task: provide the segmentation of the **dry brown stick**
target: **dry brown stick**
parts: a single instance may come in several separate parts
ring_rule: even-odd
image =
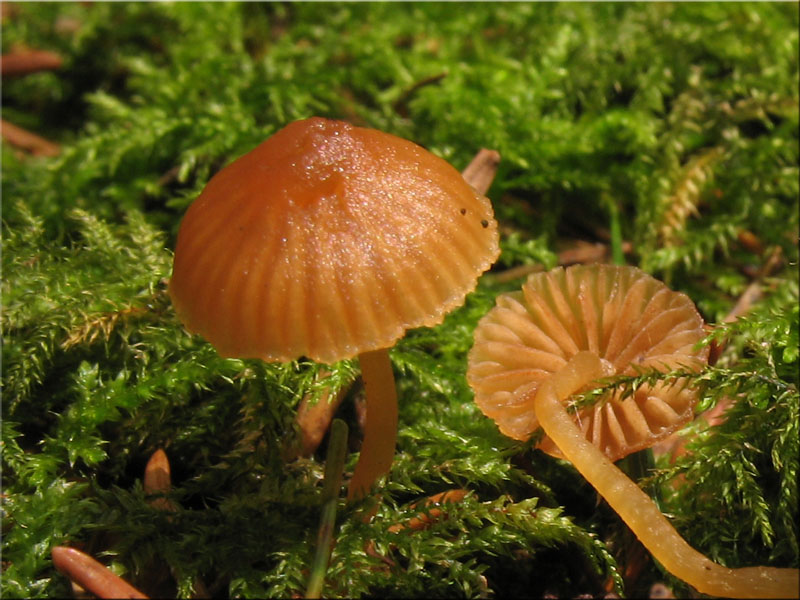
[[[4,23],[9,20],[15,15],[16,9],[13,5],[8,2],[2,2],[0,5],[0,22]]]
[[[51,554],[53,559],[54,566],[73,581],[100,598],[126,598],[147,599],[147,596],[108,569],[98,561],[77,549],[63,546],[57,546],[52,548]]]
[[[755,280],[751,283],[737,301],[735,305],[725,318],[723,322],[733,322],[748,311],[762,296],[762,283],[764,279],[774,273],[782,262],[782,250],[780,246],[775,246],[760,270]]]
[[[63,60],[61,56],[53,52],[44,50],[19,50],[4,54],[0,58],[0,72],[3,77],[14,76],[20,76],[44,70],[53,70],[58,69],[63,65]]]
[[[166,454],[163,449],[158,449],[153,453],[146,466],[143,481],[143,488],[145,493],[149,495],[160,494],[160,496],[149,500],[149,504],[155,508],[167,511],[174,511],[175,507],[169,499],[164,496],[171,490],[171,472],[169,462]]]
[[[168,458],[163,449],[158,449],[153,454],[146,465],[143,480],[143,488],[146,494],[167,494],[171,489],[171,470]],[[175,504],[168,498],[161,496],[149,500],[149,504],[157,509],[171,512],[176,510]],[[209,591],[202,580],[198,576],[194,581],[192,598],[211,598]],[[172,577],[177,581],[173,568],[169,567]]]
[[[731,323],[737,320],[741,316],[747,313],[753,305],[759,301],[763,295],[762,287],[764,279],[772,275],[782,263],[783,259],[783,253],[780,246],[775,246],[772,250],[760,269],[754,280],[750,283],[729,313],[723,318],[723,323]],[[726,344],[726,340],[721,340],[712,342],[709,360],[709,364],[714,365],[724,349]]]
[[[4,140],[10,144],[37,156],[55,156],[60,153],[60,149],[59,145],[4,120],[0,119],[0,132]]]
[[[420,512],[405,523],[399,523],[389,526],[388,531],[392,533],[398,533],[405,529],[409,529],[413,531],[424,529],[443,516],[444,508],[437,508],[440,506],[449,503],[457,503],[462,501],[469,491],[465,489],[453,489],[447,491],[435,494],[411,505],[410,508],[415,508],[421,505],[425,510],[425,512]]]
[[[764,252],[763,242],[752,232],[746,229],[742,229],[737,234],[737,240],[745,249],[754,254],[760,255]]]
[[[581,240],[576,240],[573,246],[560,251],[558,254],[558,264],[562,266],[567,266],[575,264],[588,264],[600,262],[606,262],[609,257],[610,252],[610,248],[608,244],[600,243],[592,243]]]
[[[575,264],[583,264],[599,262],[605,262],[609,254],[609,246],[601,243],[589,243],[578,240],[575,246],[558,252],[558,264],[564,266]],[[544,265],[537,263],[521,265],[507,269],[491,276],[495,282],[502,283],[526,277],[528,275],[544,270]]]
[[[494,282],[503,283],[523,278],[533,273],[543,271],[545,267],[541,264],[537,263],[535,264],[525,264],[510,268],[496,274],[492,274],[489,276]]]
[[[425,78],[415,83],[409,88],[401,94],[399,98],[395,101],[393,106],[396,112],[402,116],[408,116],[408,104],[410,101],[412,96],[422,87],[436,83],[447,76],[447,72],[443,72]]]
[[[497,151],[482,148],[463,171],[462,176],[478,193],[485,195],[490,187],[495,175],[501,159],[500,155]]]
[[[435,522],[446,517],[446,509],[443,505],[450,503],[460,503],[466,496],[469,490],[463,489],[453,489],[429,496],[412,504],[409,508],[413,509],[419,506],[425,510],[403,523],[395,523],[388,528],[389,532],[397,534],[405,530],[416,531],[425,529]],[[376,549],[373,541],[369,539],[364,548],[366,554],[379,559],[390,567],[394,567],[395,563],[392,559],[379,553]]]
[[[287,454],[287,460],[292,460],[298,456],[311,456],[317,449],[330,425],[332,419],[350,387],[346,386],[337,391],[335,395],[331,398],[331,389],[324,389],[315,403],[311,394],[304,395],[298,407],[296,422],[301,434],[299,448]],[[321,369],[318,374],[318,378],[327,378],[331,373],[325,369]]]

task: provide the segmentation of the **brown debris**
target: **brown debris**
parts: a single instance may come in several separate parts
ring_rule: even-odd
[[[604,263],[608,261],[610,254],[610,248],[608,244],[587,242],[583,240],[574,240],[569,246],[558,253],[558,266],[568,266],[576,264],[583,264]],[[524,278],[531,274],[545,270],[544,265],[538,263],[515,266],[491,276],[498,284]],[[623,245],[623,253],[631,253],[630,243],[626,241]]]
[[[408,108],[408,104],[415,93],[421,88],[438,82],[447,76],[447,72],[443,72],[425,78],[415,83],[409,88],[403,92],[395,102],[393,107],[397,113],[404,117],[407,117],[409,113]]]
[[[764,279],[772,275],[783,263],[783,252],[780,246],[775,246],[756,274],[754,279],[745,290],[729,313],[723,318],[723,323],[730,323],[735,321],[741,316],[745,315],[763,296],[762,284]],[[726,346],[725,340],[715,341],[711,344],[710,351],[709,364],[714,365]]]
[[[529,264],[521,265],[507,269],[491,276],[497,283],[503,283],[523,278],[530,274],[543,271],[545,267],[541,264],[538,263],[534,264]]]
[[[61,56],[51,51],[19,48],[0,56],[0,73],[3,78],[24,76],[28,74],[42,71],[59,69],[63,63]],[[48,157],[57,156],[60,152],[60,146],[55,143],[25,129],[4,120],[0,120],[0,128],[3,140],[11,145],[35,156],[43,156]],[[8,3],[3,3],[3,20],[12,16],[13,11],[5,9]]]
[[[734,307],[725,318],[723,322],[732,322],[748,312],[753,305],[761,299],[762,295],[762,281],[773,274],[783,263],[783,252],[780,246],[775,246],[771,251],[758,273],[755,280],[751,283],[740,297]]]
[[[63,60],[61,56],[53,52],[44,50],[17,50],[0,56],[0,72],[3,77],[15,77],[46,70],[55,70],[60,68],[63,64]]]
[[[760,255],[763,253],[764,249],[763,243],[755,234],[748,230],[742,228],[737,235],[737,239],[742,246],[747,250],[755,254]]]
[[[5,22],[12,19],[15,15],[16,11],[16,7],[12,3],[8,2],[2,2],[0,5],[0,22],[6,23]]]
[[[581,240],[576,240],[575,244],[569,248],[560,251],[558,255],[558,264],[562,266],[568,266],[574,264],[588,264],[607,261],[610,252],[608,244],[598,243],[592,243]]]
[[[435,522],[446,517],[443,508],[438,508],[439,506],[450,503],[458,503],[468,494],[468,490],[462,489],[452,489],[432,495],[412,504],[409,508],[424,507],[430,507],[403,523],[397,523],[390,526],[387,530],[392,533],[399,533],[404,530],[417,531],[425,529]],[[369,540],[364,549],[367,555],[377,558],[389,567],[393,567],[397,564],[390,558],[381,554],[376,550],[374,542]]]
[[[171,490],[171,470],[167,455],[163,449],[158,449],[153,454],[146,465],[143,480],[143,489],[147,495],[160,495],[148,501],[151,506],[157,509],[172,512],[177,510],[176,505],[169,499],[164,496]],[[171,584],[165,582],[170,576],[176,581],[178,580],[172,567],[166,568],[161,563],[153,567],[150,571],[152,578],[157,581],[162,592]],[[190,598],[204,599],[212,597],[204,582],[198,576],[193,583],[193,593]]]
[[[64,350],[80,344],[91,344],[100,339],[109,340],[113,330],[127,319],[145,314],[148,310],[142,307],[131,306],[117,310],[93,315],[79,326],[69,331],[68,335],[61,345]]]
[[[171,474],[169,462],[166,454],[163,449],[158,449],[153,453],[146,466],[143,481],[143,489],[147,495],[160,495],[150,500],[149,504],[155,508],[167,511],[175,511],[175,506],[165,495],[171,490]]]
[[[52,548],[51,554],[55,568],[67,576],[82,588],[94,594],[99,598],[128,598],[147,599],[147,596],[121,578],[90,556],[74,548],[62,546],[57,546]]]
[[[433,523],[443,517],[443,510],[436,507],[449,503],[458,503],[467,495],[468,491],[463,489],[454,489],[432,495],[422,500],[411,505],[412,510],[418,506],[424,507],[432,507],[422,512],[418,513],[416,517],[411,518],[408,522],[395,524],[387,529],[394,534],[406,529],[414,531],[425,529]]]
[[[57,156],[60,152],[60,147],[59,145],[33,133],[15,125],[5,120],[0,119],[0,132],[4,141],[35,156],[44,156],[48,157]]]
[[[651,586],[649,593],[649,599],[662,599],[666,600],[675,598],[673,591],[664,584],[662,583],[656,583]]]
[[[469,164],[462,172],[463,178],[480,194],[485,195],[490,187],[495,175],[501,159],[500,155],[497,151],[481,148]]]
[[[299,405],[295,421],[300,432],[299,448],[288,452],[287,460],[292,460],[300,456],[309,457],[316,451],[329,427],[335,413],[349,389],[349,385],[332,394],[332,389],[324,389],[314,403],[312,394],[305,394]],[[331,375],[327,369],[321,369],[318,374],[318,379],[323,379]]]

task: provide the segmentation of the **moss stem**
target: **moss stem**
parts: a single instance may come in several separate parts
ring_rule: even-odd
[[[325,469],[325,474],[322,497],[322,510],[318,535],[317,547],[305,598],[320,598],[330,555],[337,510],[338,499],[345,459],[348,433],[348,428],[345,422],[339,419],[335,419],[332,423]]]

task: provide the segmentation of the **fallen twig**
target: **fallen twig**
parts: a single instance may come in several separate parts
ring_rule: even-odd
[[[298,407],[297,414],[295,421],[300,432],[299,447],[295,447],[287,452],[286,459],[291,461],[298,456],[310,456],[315,452],[322,440],[342,400],[349,390],[349,386],[341,387],[332,397],[330,389],[324,389],[314,403],[311,393],[304,395]],[[330,372],[325,369],[321,369],[318,374],[318,380],[329,376]]]
[[[501,159],[500,155],[497,151],[481,148],[469,164],[462,172],[462,177],[477,191],[484,196],[488,191],[494,178]]]
[[[166,454],[162,449],[158,449],[153,453],[146,466],[143,481],[143,488],[146,494],[150,495],[159,494],[159,496],[149,500],[149,504],[155,508],[167,511],[174,511],[175,507],[169,499],[164,496],[171,490],[171,474],[169,462]]]
[[[577,240],[574,246],[558,252],[558,265],[567,266],[574,264],[587,264],[599,262],[606,262],[609,256],[609,245],[601,243],[593,243]],[[496,274],[490,275],[496,283],[503,283],[523,278],[531,274],[545,270],[544,264],[536,263],[512,267]]]
[[[121,578],[90,556],[74,548],[62,546],[57,546],[51,549],[54,566],[73,581],[100,598],[124,598],[147,599],[147,596]]]
[[[63,65],[63,60],[61,56],[53,52],[44,50],[19,50],[4,54],[0,58],[0,72],[3,77],[8,77],[21,76],[40,71],[58,69]]]
[[[447,76],[447,72],[443,72],[425,78],[415,83],[401,94],[399,98],[394,103],[394,108],[396,112],[402,116],[408,116],[408,104],[412,96],[422,87],[436,83]]]
[[[408,529],[415,531],[427,528],[434,522],[442,517],[444,510],[436,507],[449,503],[458,503],[468,494],[468,490],[462,489],[454,489],[432,495],[422,500],[411,505],[412,509],[421,505],[422,508],[431,507],[424,511],[418,514],[405,523],[398,523],[393,525],[388,528],[389,532],[396,533]]]
[[[775,246],[761,267],[754,280],[750,283],[731,310],[725,317],[722,322],[727,323],[733,322],[748,312],[752,306],[760,300],[763,294],[762,290],[763,280],[773,274],[783,262],[783,253],[780,246]],[[726,345],[725,340],[713,341],[710,348],[709,364],[714,366]]]
[[[44,138],[6,121],[0,119],[0,132],[5,141],[14,146],[30,153],[36,156],[57,156],[60,152],[60,147],[59,145]]]
[[[469,492],[464,489],[452,489],[432,495],[412,504],[409,508],[413,509],[419,506],[427,509],[403,523],[397,523],[389,526],[388,531],[396,534],[405,530],[416,531],[425,529],[443,517],[443,509],[437,507],[444,504],[460,502]],[[377,551],[371,539],[365,546],[364,550],[367,555],[377,558],[390,567],[397,566],[393,560]]]

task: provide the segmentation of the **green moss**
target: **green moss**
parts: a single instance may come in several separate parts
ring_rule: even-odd
[[[464,376],[474,327],[499,293],[519,287],[506,269],[556,265],[559,251],[577,241],[608,244],[611,212],[616,212],[626,258],[691,296],[709,322],[720,322],[774,252],[783,262],[760,282],[764,296],[747,318],[716,330],[729,343],[719,363],[691,379],[702,391],[700,411],[735,396],[724,425],[706,430],[695,422],[691,453],[655,473],[664,508],[691,543],[724,564],[797,566],[798,364],[798,5],[790,3],[523,4],[383,3],[15,3],[3,27],[3,52],[19,44],[60,52],[65,65],[58,71],[3,81],[3,117],[62,144],[60,157],[36,160],[3,143],[3,399],[3,593],[9,597],[66,596],[69,583],[51,567],[50,549],[57,544],[80,545],[152,595],[188,595],[202,583],[214,596],[287,596],[303,592],[314,553],[324,455],[286,462],[299,399],[331,388],[347,395],[340,412],[357,433],[358,365],[352,360],[323,368],[306,360],[283,365],[220,358],[207,342],[184,332],[165,293],[179,218],[213,173],[292,120],[316,115],[346,119],[413,139],[462,169],[481,146],[499,150],[503,159],[489,195],[501,224],[502,256],[464,305],[435,328],[411,331],[392,351],[401,402],[398,453],[375,521],[363,524],[356,507],[342,507],[325,592],[337,596],[501,596],[622,592],[627,556],[619,521],[572,468],[502,436],[475,406]],[[151,507],[140,480],[150,454],[163,446],[172,464],[174,514]],[[388,527],[417,515],[419,497],[458,487],[471,493],[428,529],[394,534]],[[666,575],[650,564],[623,592],[635,597]]]

